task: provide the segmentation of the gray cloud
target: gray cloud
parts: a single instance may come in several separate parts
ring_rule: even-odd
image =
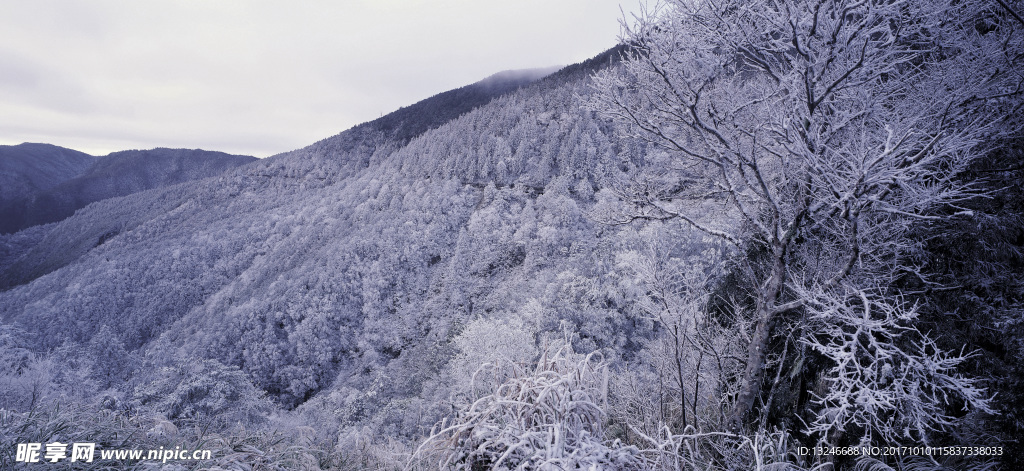
[[[516,2],[472,0],[359,0],[285,3],[269,1],[159,2],[38,0],[12,3],[0,18],[0,100],[0,145],[39,140],[99,154],[122,149],[161,146],[196,147],[266,156],[300,147],[434,94],[472,82],[502,70],[566,64],[585,59],[616,43],[620,13],[618,0],[521,0]]]

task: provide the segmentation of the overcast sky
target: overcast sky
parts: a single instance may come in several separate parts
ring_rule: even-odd
[[[432,95],[473,82],[502,70],[563,65],[582,61],[614,45],[619,34],[620,0],[343,0],[310,2],[205,0],[201,1],[98,1],[0,0],[0,143],[45,142],[100,155],[118,150],[163,147],[201,148],[263,157],[298,148]],[[628,15],[639,2],[626,0],[621,2]]]

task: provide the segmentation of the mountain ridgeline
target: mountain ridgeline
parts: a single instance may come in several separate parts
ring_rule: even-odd
[[[0,233],[12,233],[33,226],[59,221],[71,215],[77,210],[93,202],[216,175],[234,167],[256,161],[254,157],[199,150],[173,149],[134,150],[117,152],[101,157],[94,157],[71,150],[43,144],[24,144],[17,146],[3,146],[0,150],[0,163],[5,169],[3,175],[13,181],[29,182],[30,186],[14,192],[3,190],[4,196],[0,201]]]
[[[85,172],[95,161],[95,157],[84,153],[48,144],[27,143],[14,146],[0,146],[0,204],[35,193],[48,190]]]
[[[371,127],[381,132],[390,140],[400,144],[407,143],[410,139],[451,120],[488,102],[496,97],[513,91],[552,73],[559,68],[541,68],[500,72],[478,82],[439,94],[410,106],[401,108],[367,124]]]

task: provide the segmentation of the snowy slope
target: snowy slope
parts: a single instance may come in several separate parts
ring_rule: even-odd
[[[329,407],[353,408],[346,421],[368,420],[414,399],[438,394],[436,382],[453,355],[449,341],[472,321],[527,317],[537,335],[556,335],[572,324],[585,345],[628,351],[651,327],[625,318],[622,293],[611,292],[600,300],[580,294],[579,285],[612,285],[613,245],[627,242],[599,235],[609,229],[589,219],[588,212],[603,196],[598,191],[633,168],[633,163],[619,158],[621,143],[607,124],[581,107],[592,71],[609,63],[614,50],[587,63],[572,66],[532,84],[501,88],[488,102],[450,119],[425,112],[447,102],[429,100],[308,147],[232,170],[222,176],[101,201],[52,226],[40,242],[2,275],[9,290],[0,294],[0,317],[40,335],[39,349],[87,343],[106,325],[113,327],[126,347],[159,367],[205,358],[241,368],[253,383],[285,407],[334,401]],[[436,417],[428,413],[420,418],[426,426]],[[354,396],[338,396],[339,391],[361,391]]]

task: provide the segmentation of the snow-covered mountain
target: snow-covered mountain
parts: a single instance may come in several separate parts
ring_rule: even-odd
[[[134,150],[118,152],[96,158],[72,150],[37,144],[23,144],[0,149],[0,160],[9,170],[5,173],[13,181],[35,182],[47,171],[55,174],[59,169],[65,172],[0,199],[0,233],[9,233],[37,225],[58,221],[71,215],[78,209],[96,201],[217,175],[230,168],[252,162],[256,158],[201,150],[173,149]],[[59,157],[75,156],[72,162],[89,164],[75,166],[63,164]],[[50,154],[40,153],[39,149],[48,149]]]
[[[59,184],[82,174],[94,163],[95,157],[84,153],[48,144],[25,143],[13,146],[0,146],[0,203],[34,193],[51,189]]]
[[[286,407],[296,407],[325,392],[367,386],[388,369],[417,372],[398,376],[385,397],[415,397],[451,354],[438,345],[475,319],[508,317],[541,299],[563,305],[559,291],[576,265],[593,267],[614,263],[595,235],[605,229],[585,216],[598,197],[594,192],[631,165],[616,156],[619,143],[608,126],[580,106],[591,72],[615,60],[613,51],[541,79],[542,72],[504,74],[436,96],[302,149],[229,170],[220,176],[97,201],[64,220],[33,231],[35,244],[8,235],[7,240],[31,245],[2,271],[1,318],[36,337],[39,352],[65,344],[86,344],[107,324],[130,351],[164,365],[201,357],[241,368],[257,386]],[[565,318],[573,318],[594,345],[628,344],[633,326],[619,326],[622,306],[603,299],[559,312],[546,308],[537,329],[554,332]],[[600,313],[610,318],[596,325],[584,317]]]
[[[100,158],[62,154],[66,170],[32,185],[35,196],[33,214],[60,210],[62,215],[0,238],[0,408],[27,410],[46,400],[81,405],[88,410],[75,418],[90,426],[113,417],[145,417],[158,425],[144,434],[156,446],[171,422],[203,430],[191,443],[206,443],[205,431],[270,429],[295,432],[291,446],[224,439],[222,449],[275,460],[305,469],[399,468],[440,420],[466,419],[469,405],[506,380],[540,381],[577,381],[589,396],[565,395],[563,404],[600,403],[590,449],[606,463],[635,458],[652,437],[694,430],[692,423],[721,427],[741,371],[752,324],[735,314],[753,303],[747,274],[761,270],[762,245],[731,247],[668,216],[615,220],[626,200],[676,193],[688,185],[707,198],[695,207],[719,228],[737,224],[720,190],[700,182],[698,169],[671,167],[665,153],[594,111],[594,72],[616,69],[626,48],[620,45],[587,61],[556,70],[510,71],[430,98],[297,150],[262,159],[181,150],[127,151]],[[823,358],[791,339],[771,337],[769,363],[777,374],[761,395],[760,421],[795,431],[822,391]],[[994,306],[1013,291],[999,274],[970,277],[982,287],[920,301],[922,322],[945,323],[941,306],[969,299],[994,313],[977,319],[989,327],[1007,318]],[[985,257],[987,244],[1012,244],[1020,220],[1004,214],[1021,199],[1001,192],[1000,215],[986,220],[1007,232],[990,231],[975,250],[992,266],[1018,266],[997,256]],[[964,274],[944,254],[953,250],[941,236],[926,236],[941,264],[923,256],[921,266],[951,280]],[[786,443],[812,443],[813,436],[762,430],[753,433],[777,449],[780,462],[795,457]],[[1014,378],[1011,347],[998,345],[983,357]],[[963,234],[964,226],[933,224],[921,230]],[[115,438],[136,425],[127,420],[105,429]],[[749,440],[731,432],[711,432],[712,440]],[[947,326],[943,342],[956,342],[961,332]],[[521,402],[540,407],[544,393]],[[739,463],[742,459],[722,455],[713,459]]]

